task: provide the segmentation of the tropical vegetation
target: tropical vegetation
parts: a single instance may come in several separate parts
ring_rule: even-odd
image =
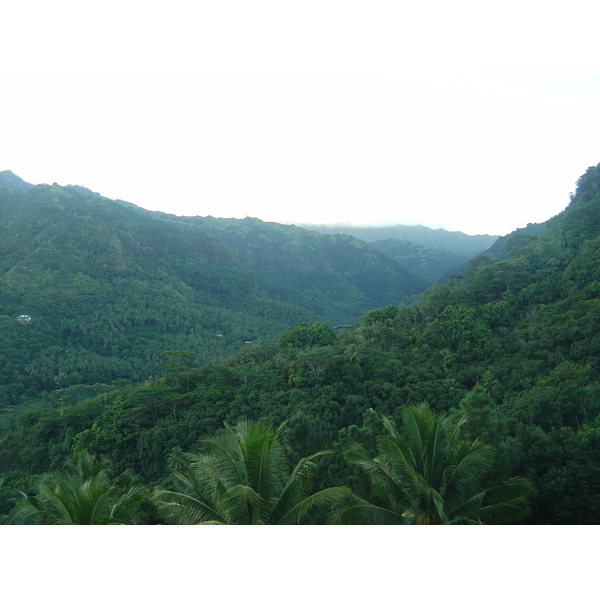
[[[367,475],[372,489],[381,504],[373,504],[354,500],[339,508],[333,521],[342,523],[455,524],[496,524],[520,519],[528,514],[527,500],[534,490],[530,482],[522,477],[486,484],[485,478],[492,470],[494,449],[477,438],[473,440],[461,439],[458,434],[469,417],[463,415],[453,424],[450,418],[443,414],[433,415],[426,403],[416,406],[405,406],[403,410],[404,435],[399,434],[392,422],[384,416],[383,423],[387,434],[378,439],[379,454],[372,459],[359,442],[352,441],[344,451],[348,463],[359,466]]]
[[[321,457],[328,451],[322,451],[301,459],[293,468],[289,468],[285,450],[284,426],[274,427],[265,422],[251,422],[242,420],[233,428],[226,425],[224,429],[200,440],[198,445],[205,450],[200,453],[185,453],[181,467],[175,470],[173,476],[177,491],[157,490],[151,498],[170,524],[270,524],[287,525],[313,522],[326,515],[328,509],[350,494],[350,490],[342,487],[325,489],[312,493],[313,478]]]
[[[407,301],[378,304],[349,324],[322,319],[290,300],[278,315],[263,279],[240,262],[233,249],[196,225],[176,226],[168,219],[147,217],[126,206],[112,221],[110,201],[58,186],[2,191],[0,233],[7,242],[0,249],[0,330],[4,361],[0,369],[3,409],[0,413],[0,512],[5,522],[60,522],[46,491],[78,499],[78,486],[88,480],[64,471],[66,462],[93,455],[111,466],[104,476],[105,522],[121,498],[137,486],[142,499],[114,517],[117,522],[279,522],[281,513],[273,511],[294,472],[300,475],[288,511],[311,504],[310,510],[293,512],[300,524],[330,522],[600,524],[600,165],[586,170],[567,209],[541,226],[529,227],[499,240],[460,272]],[[277,466],[267,492],[256,488],[247,443],[272,439],[263,449]],[[81,230],[105,252],[100,263],[76,233]],[[30,194],[31,214],[20,214],[16,194]],[[216,438],[229,448],[228,458],[215,448]],[[204,503],[212,513],[191,510],[193,503]],[[180,243],[183,254],[166,252]],[[99,201],[103,210],[86,215]],[[223,270],[210,263],[216,256]]]

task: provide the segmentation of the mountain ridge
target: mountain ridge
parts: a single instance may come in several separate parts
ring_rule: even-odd
[[[215,217],[187,216],[178,217],[161,211],[150,211],[124,200],[115,200],[120,204],[142,212],[153,217],[179,224],[186,223],[208,230],[225,240],[243,262],[260,277],[265,274],[266,266],[261,266],[252,261],[247,248],[243,251],[239,242],[225,232],[235,224],[242,231],[247,224],[253,224],[257,227],[270,227],[273,234],[276,229],[279,235],[284,229],[296,227],[308,231],[313,231],[327,235],[348,235],[367,243],[393,259],[411,273],[404,273],[407,283],[408,295],[413,294],[436,282],[447,272],[473,257],[480,251],[488,247],[498,236],[470,236],[461,232],[450,232],[441,228],[433,229],[420,225],[408,226],[404,225],[373,227],[366,227],[335,225],[287,224],[264,221],[251,217],[243,219],[232,219]],[[31,185],[10,171],[0,172],[0,183],[11,189],[28,189]],[[69,185],[65,187],[91,197],[109,199],[96,192],[79,185]],[[272,283],[273,274],[269,273],[265,284]],[[294,284],[303,287],[304,283],[298,281]],[[217,227],[219,222],[230,226]],[[363,285],[363,279],[359,278],[359,284]]]
[[[460,255],[471,256],[484,250],[501,236],[497,236],[485,234],[469,235],[459,231],[449,231],[442,228],[433,229],[423,225],[408,225],[398,224],[390,226],[358,226],[336,225],[324,225],[305,223],[298,223],[299,226],[324,233],[342,233],[356,237],[369,243],[389,239],[400,239],[404,241],[415,242],[427,248],[437,248],[449,251]]]

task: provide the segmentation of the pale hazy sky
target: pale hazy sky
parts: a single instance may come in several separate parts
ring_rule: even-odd
[[[112,198],[179,215],[248,216],[283,222],[417,223],[471,233],[505,234],[530,222],[542,222],[565,208],[579,176],[600,161],[600,81],[595,18],[591,2],[546,3],[523,0],[490,4],[481,1],[429,2],[228,1],[110,2],[21,1],[3,4],[0,43],[0,170],[9,169],[32,183],[80,184]]]

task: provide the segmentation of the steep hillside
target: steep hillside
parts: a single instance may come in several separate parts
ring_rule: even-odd
[[[296,322],[323,320],[333,325],[351,325],[366,311],[381,305],[406,301],[429,285],[389,258],[363,242],[347,236],[331,236],[252,219],[180,218],[148,211],[104,197],[81,186],[30,185],[10,172],[3,172],[0,190],[0,317],[7,358],[0,367],[0,403],[14,403],[69,383],[107,383],[118,377],[142,379],[157,371],[162,351],[176,349],[193,351],[200,363],[228,354],[254,339],[271,339]]]
[[[419,225],[414,226],[402,225],[374,227],[359,227],[349,226],[302,224],[307,229],[329,234],[340,234],[351,235],[368,243],[380,250],[398,262],[412,273],[422,278],[431,285],[443,277],[446,281],[451,274],[463,273],[467,269],[462,267],[465,262],[487,249],[497,240],[499,236],[481,235],[470,236],[461,232],[452,232],[442,229],[432,229]]]
[[[291,303],[271,298],[261,289],[254,275],[239,263],[223,243],[199,229],[177,227],[140,214],[113,201],[81,195],[73,189],[57,186],[40,185],[23,192],[0,188],[0,319],[2,326],[4,361],[0,368],[0,401],[15,403],[21,398],[68,383],[108,382],[118,377],[143,378],[156,371],[161,351],[175,348],[195,351],[200,360],[226,354],[247,340],[272,337],[292,323],[314,318],[314,314]]]
[[[326,235],[293,226],[263,221],[254,218],[230,219],[207,217],[172,217],[158,213],[151,214],[174,223],[198,227],[223,241],[232,251],[237,259],[257,276],[271,292],[279,297],[293,297],[295,302],[316,313],[323,319],[336,324],[352,324],[366,311],[383,305],[400,303],[425,290],[431,284],[366,243],[347,235]]]
[[[457,267],[465,262],[465,257],[439,248],[427,248],[415,242],[406,241],[397,239],[388,239],[371,242],[372,246],[380,250],[401,264],[409,270],[432,284],[436,283],[446,272]]]
[[[538,235],[544,231],[550,221],[542,223],[528,224],[526,227],[517,229],[511,233],[497,239],[491,246],[481,253],[471,259],[460,263],[444,272],[438,280],[438,283],[448,283],[451,279],[464,277],[467,272],[474,268],[478,268],[490,260],[505,259],[512,253],[522,247],[537,239]]]
[[[432,278],[424,277],[408,268],[399,261],[392,260],[384,253],[352,236],[342,234],[328,235],[290,225],[284,225],[249,217],[243,219],[204,217],[178,217],[157,211],[149,211],[119,199],[118,203],[148,217],[169,223],[178,227],[192,227],[200,229],[221,240],[230,248],[237,260],[251,271],[271,297],[291,302],[306,309],[319,318],[335,325],[348,325],[354,323],[366,311],[391,303],[410,302],[413,296],[422,292],[433,282]],[[78,186],[68,186],[90,196],[102,198],[99,194]],[[433,263],[439,262],[437,256],[431,259]],[[465,259],[457,257],[457,264]],[[434,272],[438,265],[432,265]]]
[[[21,178],[8,169],[4,171],[0,172],[0,186],[3,186],[11,190],[26,191],[34,186]]]

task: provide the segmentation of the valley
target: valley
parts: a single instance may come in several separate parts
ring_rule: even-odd
[[[27,186],[13,174],[0,174],[0,321],[2,341],[0,440],[0,516],[25,522],[58,523],[40,481],[70,461],[107,460],[113,477],[126,472],[141,499],[124,518],[136,523],[182,522],[184,512],[173,513],[164,502],[193,482],[213,437],[243,446],[275,438],[281,477],[294,465],[307,464],[306,494],[319,493],[324,503],[317,512],[298,513],[298,522],[332,522],[459,523],[598,524],[600,434],[600,319],[600,164],[583,174],[569,206],[550,220],[493,240],[458,264],[452,250],[390,235],[368,242],[345,231],[322,232],[247,218],[178,217],[149,211],[73,186]],[[425,440],[437,426],[447,441],[437,457],[447,478],[457,456],[467,448],[480,463],[471,490],[481,501],[470,513],[457,511],[457,501],[439,481],[425,479],[440,512],[418,518],[418,503],[383,485],[372,473],[383,464],[397,468],[390,443],[414,457],[414,431],[419,426]],[[224,496],[208,520],[234,522]],[[232,487],[227,497],[250,511],[253,500]],[[266,422],[282,429],[276,436],[268,427],[251,425]],[[67,484],[54,478],[54,495]],[[15,505],[19,489],[28,502]],[[501,502],[519,509],[502,513]]]

